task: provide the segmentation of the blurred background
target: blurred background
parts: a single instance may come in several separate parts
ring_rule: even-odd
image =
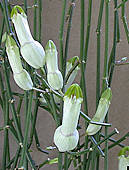
[[[116,66],[113,77],[112,86],[112,91],[113,95],[111,104],[109,112],[109,121],[112,125],[109,129],[109,134],[114,128],[118,128],[119,134],[113,137],[117,140],[122,136],[129,131],[129,65],[125,65],[123,66]],[[95,98],[96,94],[96,44],[96,35],[97,21],[99,9],[100,0],[96,0],[98,1],[93,1],[93,5],[92,18],[90,40],[89,45],[87,66],[86,73],[86,77],[88,100],[88,104],[89,116],[91,117],[95,114],[96,100]],[[59,52],[59,31],[61,19],[62,5],[63,0],[42,0],[43,7],[42,14],[42,44],[44,47],[49,39],[53,40],[57,47]],[[56,126],[50,114],[46,112],[39,108],[37,123],[37,129],[41,146],[44,149],[49,146],[54,146],[53,141],[53,136]],[[69,58],[75,56],[79,56],[80,50],[80,1],[76,0],[76,4],[74,9],[70,39],[69,52]],[[119,60],[123,57],[129,57],[129,47],[126,38],[122,22],[120,19],[120,26],[121,40],[117,47],[116,60]],[[36,150],[35,143],[33,143],[31,156],[37,163],[41,163],[48,158],[55,158],[57,154],[56,150],[50,151],[50,155],[46,155]],[[118,153],[121,147],[117,146],[109,151],[109,169],[114,170],[118,169]],[[113,42],[113,19],[114,5],[112,0],[110,3],[110,13],[109,22],[110,26],[109,39],[109,54],[110,54]],[[105,24],[104,18],[105,16],[103,14],[103,19],[101,33],[101,75],[103,70],[104,46],[104,28]],[[28,10],[28,19],[30,26],[32,34],[33,32],[33,7]],[[15,148],[16,143],[14,141],[12,136],[10,134],[10,139],[11,143],[10,147],[13,155],[15,151],[16,147]],[[53,165],[47,165],[41,169],[48,170],[57,170],[57,164]],[[0,133],[0,153],[2,153],[3,147],[3,133]],[[129,21],[129,1],[126,4],[126,9],[127,21]],[[23,1],[19,0],[10,0],[11,3],[21,5]],[[12,88],[20,92],[19,88],[12,79]],[[85,21],[87,24],[87,1],[85,1],[86,6]],[[84,122],[81,118],[80,123],[82,130],[84,127]],[[28,0],[28,6],[32,6],[34,1]],[[2,111],[0,114],[0,124],[2,125],[3,118],[2,117]],[[101,165],[100,170],[103,170],[103,158],[101,158]],[[129,138],[124,142],[127,146],[129,143]],[[65,26],[64,39],[65,35],[67,26],[67,22],[66,21]],[[75,82],[79,82],[80,78],[78,75]],[[24,123],[24,111],[21,115]],[[121,16],[121,10],[119,10],[119,16]],[[2,154],[0,154],[0,165],[1,163],[1,158]],[[71,165],[71,170],[75,169]],[[70,4],[68,0],[68,7]],[[122,1],[118,1],[118,5],[119,3]],[[0,18],[2,17],[0,13]],[[82,133],[80,130],[80,134]]]

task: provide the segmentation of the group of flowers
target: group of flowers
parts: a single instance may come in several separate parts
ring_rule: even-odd
[[[21,60],[20,53],[24,59],[29,65],[36,69],[42,68],[46,63],[47,69],[47,80],[52,89],[57,90],[62,89],[63,85],[63,78],[61,73],[58,68],[58,59],[57,55],[58,55],[56,47],[53,41],[49,40],[45,48],[45,50],[39,42],[34,40],[31,34],[27,20],[27,16],[23,10],[20,6],[15,6],[12,10],[11,14],[11,18],[14,25],[17,36],[20,43],[20,51],[19,53],[19,48],[16,43],[14,39],[9,35],[7,35],[6,42],[6,50],[8,57],[13,73],[14,79],[18,86],[24,90],[32,90],[34,87],[32,80],[28,72],[23,68]],[[54,142],[60,152],[63,152],[73,150],[77,146],[79,138],[79,134],[77,130],[77,126],[80,113],[81,105],[83,98],[82,92],[80,86],[77,84],[72,84],[76,76],[79,69],[79,66],[74,70],[69,77],[65,86],[64,85],[65,93],[63,99],[64,100],[62,125],[57,128],[54,135]],[[102,93],[97,110],[92,120],[98,122],[103,122],[108,111],[112,96],[111,88],[108,88]],[[101,129],[101,125],[88,124],[89,125],[86,131],[86,135],[94,135]],[[66,76],[70,70],[73,66],[75,62],[80,59],[76,56],[67,61],[66,69]],[[60,99],[55,97],[55,101],[58,101]]]

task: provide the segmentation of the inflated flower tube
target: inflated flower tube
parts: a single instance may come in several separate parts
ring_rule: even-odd
[[[27,19],[27,17],[25,13],[21,7],[19,6],[15,6],[12,10],[11,14],[11,18],[15,28],[17,35],[19,41],[21,46],[21,53],[26,62],[31,66],[37,69],[41,67],[45,64],[45,53],[43,48],[41,44],[33,39],[32,35],[31,34]]]
[[[61,73],[58,68],[58,63],[57,52],[56,47],[53,41],[49,40],[45,48],[46,57],[47,71],[47,79],[49,84],[53,89],[58,90],[62,88],[63,86],[63,78]]]
[[[97,110],[92,120],[92,121],[97,122],[101,122],[101,124],[104,120],[109,108],[112,96],[112,93],[110,88],[107,88],[102,94],[99,102]],[[101,129],[101,125],[89,124],[88,129],[87,127],[86,134],[89,135],[94,135]]]
[[[9,61],[10,64],[13,71],[13,73],[14,79],[17,85],[24,90],[31,90],[33,87],[33,83],[30,76],[26,70],[24,69],[23,69],[20,57],[19,50],[14,40],[11,36],[7,35],[6,46],[6,51]]]
[[[119,163],[119,170],[127,170],[127,168],[129,165],[129,156],[126,155],[129,150],[129,146],[125,146],[127,147],[122,148],[119,153],[118,155]]]
[[[78,132],[76,128],[77,128],[78,121],[81,107],[81,102],[82,104],[83,98],[81,88],[76,84],[72,84],[68,89],[65,94],[64,99],[63,116],[62,125],[57,128],[54,135],[54,142],[57,147],[61,153],[62,152],[73,150],[76,146],[77,146],[79,138],[79,136]]]

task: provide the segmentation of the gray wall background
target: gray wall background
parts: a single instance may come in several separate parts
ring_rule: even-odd
[[[112,85],[113,96],[109,114],[109,120],[112,125],[109,129],[109,133],[115,128],[119,129],[120,134],[113,136],[116,140],[125,134],[129,129],[129,122],[128,124],[129,118],[129,66],[127,65],[125,66],[120,66],[115,68]],[[96,1],[93,1],[92,23],[90,41],[88,55],[88,59],[86,75],[87,88],[88,98],[88,105],[89,115],[92,117],[95,111],[95,84],[96,76],[95,78],[96,70],[96,34],[97,20],[99,8],[100,0]],[[59,29],[61,17],[62,5],[62,0],[43,0],[43,6],[42,21],[43,25],[42,30],[42,45],[45,46],[48,40],[51,39],[54,41],[57,46],[57,49],[59,49]],[[48,113],[43,111],[44,110],[39,109],[38,116],[37,124],[37,128],[42,149],[48,146],[53,145],[53,136],[55,129],[55,124],[51,117]],[[80,1],[76,0],[76,6],[74,10],[72,25],[70,40],[69,53],[69,57],[77,55],[79,56],[80,36]],[[118,60],[122,57],[129,56],[129,47],[127,43],[125,34],[123,26],[120,19],[121,42],[117,45],[117,52],[116,59]],[[120,147],[116,147],[110,150],[109,155],[109,169],[114,170],[118,169],[118,164],[117,155],[119,151]],[[110,3],[110,13],[109,22],[110,26],[109,39],[110,42],[109,47],[109,54],[111,50],[113,38],[113,0]],[[32,147],[33,151],[31,154],[33,158],[37,163],[42,162],[47,159],[47,155],[45,155],[37,151],[34,143]],[[104,15],[103,17],[102,29],[101,46],[102,46],[101,50],[101,74],[103,70],[104,43]],[[28,9],[28,19],[30,24],[31,30],[33,26],[32,17],[33,19],[33,9]],[[1,161],[3,141],[3,133],[0,133],[0,163]],[[12,136],[10,136],[11,144],[10,148],[11,148],[13,154],[16,148],[15,143]],[[45,167],[41,169],[48,170],[57,170],[57,165],[50,165]],[[127,6],[126,11],[128,22],[129,20],[129,2],[127,2]],[[20,90],[15,84],[13,79],[12,82],[12,87],[18,91]],[[54,158],[56,154],[56,151],[50,153],[49,157]],[[23,2],[19,0],[17,1],[16,0],[10,2],[15,3],[21,4]],[[2,112],[0,115],[0,124],[1,126],[3,121],[2,116]],[[101,166],[100,170],[103,170],[103,160],[101,157]],[[30,6],[34,2],[30,0],[28,2]],[[84,122],[82,119],[80,124],[84,127]],[[124,143],[128,145],[129,141],[128,138]],[[86,1],[86,17],[87,15],[87,6],[88,2]],[[23,118],[24,121],[24,113],[21,113]],[[67,23],[65,25],[65,34],[66,30]],[[119,9],[119,13],[121,16],[121,12]],[[77,78],[75,82],[78,82]],[[71,166],[71,170],[73,169]],[[87,17],[86,20],[87,23]]]

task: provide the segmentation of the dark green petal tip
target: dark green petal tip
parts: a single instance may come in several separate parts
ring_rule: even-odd
[[[11,19],[15,13],[16,16],[19,10],[20,13],[24,13],[25,14],[24,10],[19,6],[17,5],[15,6],[14,6],[11,12]]]
[[[16,46],[16,43],[14,39],[9,35],[7,35],[6,44],[6,48],[8,48],[10,46]]]
[[[102,94],[101,98],[108,99],[106,100],[111,101],[112,97],[112,92],[110,88],[107,88]]]
[[[67,90],[65,94],[65,96],[69,97],[70,98],[76,96],[77,100],[79,98],[83,98],[82,91],[79,85],[77,84],[72,84]]]
[[[121,149],[118,155],[119,156],[123,155],[126,156],[126,152],[128,152],[129,150],[129,146],[125,146],[125,147]]]
[[[79,61],[79,57],[77,56],[75,56],[71,58],[67,61],[70,63],[72,63],[73,66],[77,60],[78,61]]]
[[[45,51],[50,50],[56,50],[56,47],[53,41],[51,40],[50,39],[46,45],[45,50]]]

